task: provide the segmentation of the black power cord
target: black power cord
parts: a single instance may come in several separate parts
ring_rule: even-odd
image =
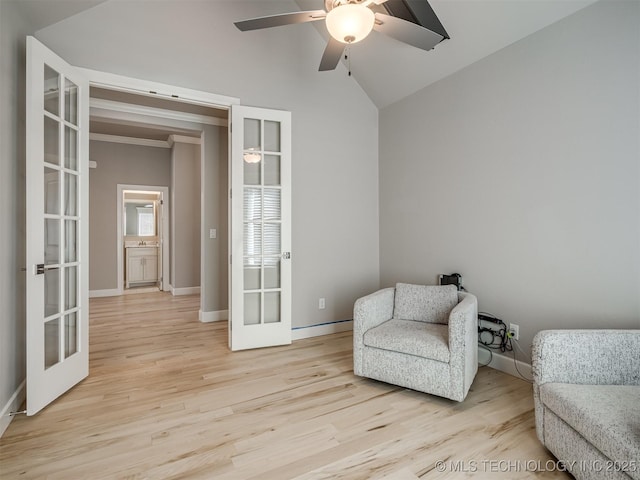
[[[488,362],[482,366],[489,365],[493,358],[492,350],[499,350],[503,352],[513,352],[513,358],[515,370],[521,378],[531,384],[532,380],[528,378],[519,370],[516,358],[516,353],[514,345],[526,356],[525,352],[521,349],[516,341],[512,339],[512,334],[508,330],[505,322],[494,315],[486,312],[478,312],[478,343],[490,353],[490,358]],[[493,328],[487,327],[486,324],[493,324]],[[486,322],[483,326],[480,322]]]
[[[501,352],[512,351],[513,348],[506,324],[499,318],[487,312],[480,312],[478,315],[478,343],[489,349],[500,350]],[[493,328],[481,324],[481,322],[486,322],[492,324]]]

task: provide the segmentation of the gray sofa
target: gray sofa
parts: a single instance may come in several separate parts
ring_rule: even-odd
[[[460,292],[453,286],[423,286],[398,283],[395,288],[387,288],[357,300],[354,307],[354,327],[353,340],[354,374],[463,402],[477,372],[477,300],[473,295]]]
[[[564,464],[577,480],[596,479],[640,479],[640,330],[550,330],[540,332],[535,336],[532,347],[532,363],[536,429],[539,440]]]

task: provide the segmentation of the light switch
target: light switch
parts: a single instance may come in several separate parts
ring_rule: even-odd
[[[211,228],[209,232],[209,238],[212,239],[216,239],[217,237],[217,230],[215,228]]]

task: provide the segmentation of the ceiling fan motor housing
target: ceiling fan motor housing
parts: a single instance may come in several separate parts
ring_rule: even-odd
[[[351,4],[359,4],[364,3],[370,1],[368,0],[325,0],[325,10],[328,12],[337,7],[342,5]]]

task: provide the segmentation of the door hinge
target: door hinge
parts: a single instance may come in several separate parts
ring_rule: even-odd
[[[163,205],[164,203],[165,202],[161,199],[160,201],[160,205]]]
[[[282,258],[285,259],[290,259],[291,257],[291,253],[289,252],[285,252],[282,254]]]
[[[232,198],[232,189],[230,189],[229,192],[229,197]]]

